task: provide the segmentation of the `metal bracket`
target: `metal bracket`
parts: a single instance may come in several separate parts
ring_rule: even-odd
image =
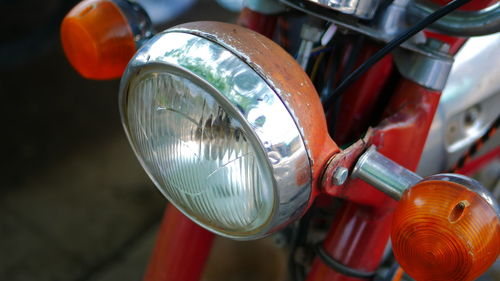
[[[386,21],[397,22],[402,22],[395,18],[389,20],[392,16],[386,15],[381,15],[382,19],[378,22],[379,26],[377,27],[371,27],[355,18],[335,11],[326,9],[313,3],[297,0],[278,0],[282,3],[290,7],[326,21],[334,23],[338,26],[367,36],[375,40],[387,43],[393,39],[400,28],[406,28],[406,26],[398,28],[394,28],[394,26],[389,30],[384,30],[384,27],[388,25]],[[422,32],[417,35],[419,36],[414,36],[412,39],[402,43],[400,47],[426,56],[439,58],[441,55],[427,48],[422,48],[421,43],[425,43],[425,37]],[[401,12],[402,9],[389,9],[390,11]],[[403,1],[399,1],[394,5],[404,5]],[[397,15],[392,15],[395,17],[403,16],[399,14]]]
[[[349,171],[351,171],[355,164],[359,156],[363,153],[367,146],[367,140],[369,140],[371,135],[371,131],[370,128],[364,139],[359,140],[344,150],[334,155],[329,161],[326,168],[321,181],[321,185],[325,192],[333,196],[338,195],[346,182],[347,179],[343,181],[338,181],[338,174],[341,169],[343,174],[345,168]],[[342,174],[342,179],[344,176]]]
[[[380,0],[306,0],[308,1],[325,7],[331,9],[338,11],[342,13],[352,15],[364,19],[372,19],[380,3]]]

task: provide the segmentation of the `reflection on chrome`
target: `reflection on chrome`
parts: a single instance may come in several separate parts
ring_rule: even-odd
[[[181,169],[186,176],[184,185],[169,186],[168,176],[174,172],[169,165],[158,165],[149,160],[152,156],[141,149],[144,143],[133,145],[141,162],[159,189],[188,216],[203,226],[221,235],[237,239],[251,239],[260,237],[298,217],[306,207],[311,193],[311,166],[300,131],[287,108],[271,86],[270,78],[264,78],[232,52],[208,39],[182,31],[170,30],[153,37],[132,59],[122,79],[120,94],[122,119],[131,143],[138,143],[137,132],[152,127],[145,123],[136,128],[132,127],[133,119],[131,104],[140,102],[141,97],[148,95],[144,92],[132,102],[134,87],[149,75],[163,75],[167,73],[188,81],[180,84],[192,84],[206,94],[203,99],[214,101],[225,113],[206,124],[200,124],[200,110],[192,110],[197,103],[200,108],[200,99],[194,96],[192,91],[185,91],[184,103],[190,100],[189,104],[163,104],[161,100],[157,100],[155,110],[171,117],[164,116],[162,126],[168,131],[181,122],[185,128],[193,127],[192,133],[180,130],[169,138],[157,136],[157,140],[175,142],[184,149],[179,155],[177,169]],[[207,182],[216,175],[220,181],[231,179],[231,186],[238,186],[247,175],[238,180],[238,176],[246,173],[239,168],[242,164],[253,167],[248,176],[260,178],[242,190],[257,191],[262,204],[244,203],[246,207],[239,210],[241,202],[248,202],[246,195],[223,210],[219,207],[228,204],[231,195],[212,194],[209,200],[198,201],[192,198],[214,190],[224,190],[225,183],[206,189],[192,181],[200,178]],[[221,155],[216,166],[198,167],[194,164],[186,165],[187,161],[195,161],[199,158],[207,157],[206,146],[203,141],[207,130],[211,132],[211,140],[219,139],[218,133],[234,138],[244,138],[251,149],[226,155],[220,150],[232,150],[232,144],[238,141],[225,141],[223,146],[216,142],[211,150],[211,154],[217,146]],[[221,217],[227,212],[235,214],[233,222]],[[206,216],[192,208],[205,209]],[[167,156],[162,156],[163,161],[170,161]],[[201,173],[193,178],[192,173]],[[155,150],[164,149],[159,146]]]

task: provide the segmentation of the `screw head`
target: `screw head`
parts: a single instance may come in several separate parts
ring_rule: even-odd
[[[464,118],[464,122],[465,126],[469,128],[476,124],[479,119],[480,115],[480,110],[479,106],[473,106],[466,111]]]
[[[343,167],[337,167],[334,172],[333,174],[332,181],[334,185],[341,185],[345,183],[348,177],[349,172],[347,168]]]

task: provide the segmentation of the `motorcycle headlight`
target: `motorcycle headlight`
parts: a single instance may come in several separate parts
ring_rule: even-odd
[[[122,120],[130,142],[142,165],[161,192],[186,215],[202,226],[218,234],[235,239],[250,239],[265,236],[301,215],[305,211],[311,197],[315,158],[326,143],[332,148],[331,140],[325,136],[326,128],[324,118],[300,118],[293,110],[323,113],[311,82],[291,57],[267,39],[248,30],[228,24],[205,22],[178,26],[155,36],[139,50],[129,64],[121,81],[120,98]],[[304,132],[317,131],[309,137],[304,138]]]

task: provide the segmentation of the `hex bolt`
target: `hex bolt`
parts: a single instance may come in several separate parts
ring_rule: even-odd
[[[333,174],[332,181],[334,185],[341,185],[345,183],[348,177],[349,172],[347,168],[343,167],[337,167],[334,172]]]

